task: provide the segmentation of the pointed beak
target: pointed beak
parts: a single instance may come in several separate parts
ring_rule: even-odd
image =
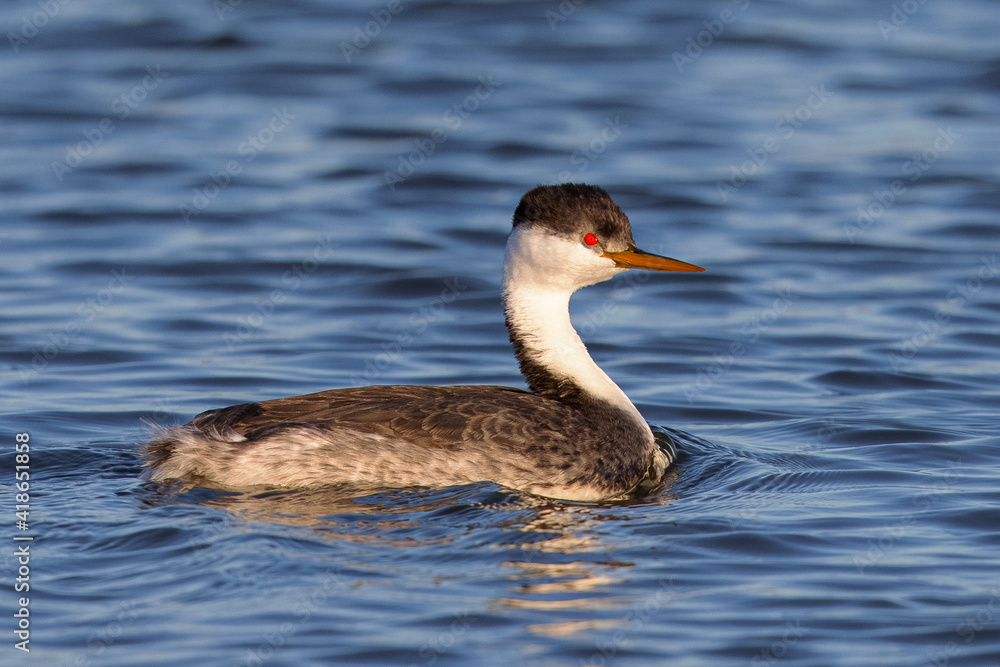
[[[704,268],[678,260],[646,252],[630,244],[626,250],[615,252],[604,252],[602,256],[612,259],[618,267],[631,269],[635,268],[659,271],[688,272],[700,272],[705,270]]]

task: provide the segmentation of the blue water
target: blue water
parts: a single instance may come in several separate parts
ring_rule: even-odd
[[[1000,280],[997,211],[1000,201],[1000,27],[995,4],[986,1],[490,2],[151,1],[24,2],[0,6],[0,356],[3,604],[0,661],[3,665],[836,665],[980,666],[1000,664],[1000,436]],[[484,483],[440,490],[403,489],[365,495],[345,488],[232,492],[143,482],[137,449],[152,423],[177,424],[208,408],[362,383],[522,385],[498,310],[502,250],[514,205],[535,184],[579,180],[604,186],[630,216],[639,246],[704,266],[704,275],[624,275],[574,298],[574,320],[594,355],[658,429],[679,441],[680,457],[663,489],[639,501],[587,504],[539,499]],[[14,649],[17,610],[15,536],[30,536],[30,654]],[[16,433],[30,434],[30,529],[16,529],[13,484]]]

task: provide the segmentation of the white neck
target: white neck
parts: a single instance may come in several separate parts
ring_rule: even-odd
[[[516,336],[524,348],[522,352],[554,376],[568,381],[591,396],[621,409],[652,438],[652,433],[642,416],[623,391],[593,360],[571,323],[569,312],[569,298],[579,287],[608,279],[620,271],[610,259],[601,258],[591,250],[552,235],[519,228],[509,238],[505,260],[503,293],[505,310],[512,336]]]

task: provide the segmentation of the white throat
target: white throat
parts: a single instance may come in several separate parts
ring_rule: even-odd
[[[599,257],[601,252],[538,229],[523,226],[515,229],[508,241],[505,258],[503,292],[505,309],[511,326],[524,345],[526,353],[555,376],[570,381],[588,394],[621,409],[652,438],[652,433],[642,416],[623,391],[592,359],[570,320],[569,301],[572,294],[581,287],[609,279],[624,269],[615,266],[611,259]]]

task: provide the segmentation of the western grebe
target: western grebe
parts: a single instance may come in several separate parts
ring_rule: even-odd
[[[338,483],[383,487],[428,486],[439,487],[485,481],[547,497],[572,500],[597,500],[621,497],[659,483],[673,456],[656,445],[651,429],[623,391],[594,362],[569,320],[569,297],[579,288],[606,280],[625,270],[704,271],[699,267],[636,249],[628,218],[601,187],[578,184],[537,187],[523,196],[515,212],[504,260],[502,298],[510,340],[531,392],[499,386],[378,386],[339,389],[212,410],[197,415],[187,425],[163,428],[145,448],[147,478],[158,482],[173,478],[204,480],[228,487],[263,485],[293,487]]]

